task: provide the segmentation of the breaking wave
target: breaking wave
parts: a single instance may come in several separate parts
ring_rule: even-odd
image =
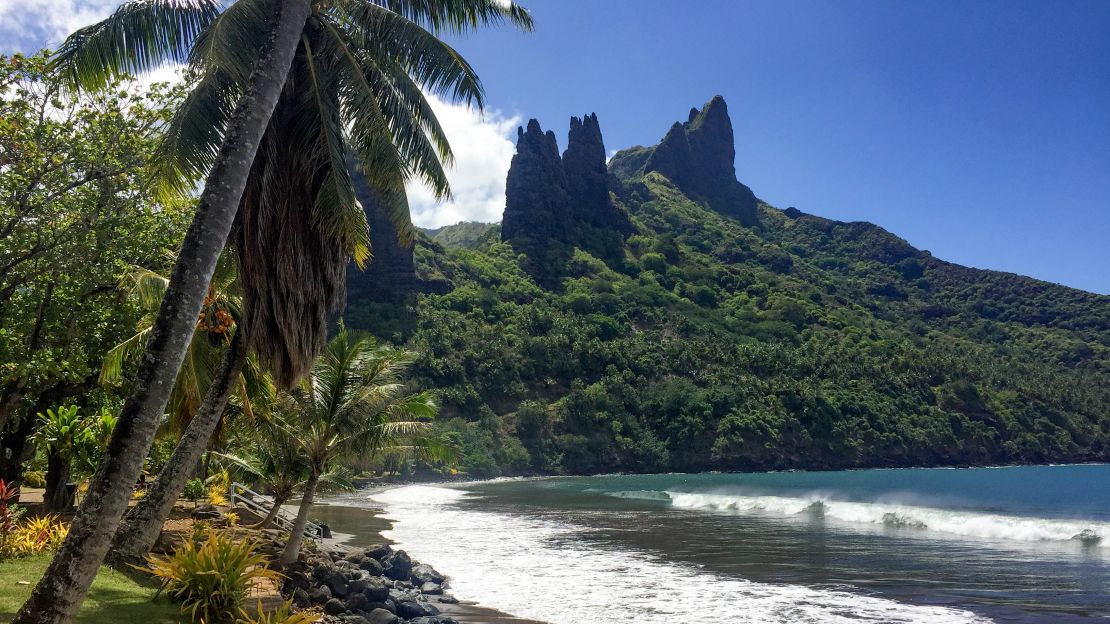
[[[454,595],[523,617],[558,624],[597,624],[617,622],[660,624],[701,618],[715,621],[757,624],[862,624],[871,623],[930,624],[970,624],[990,621],[964,610],[939,606],[913,605],[847,590],[755,582],[717,574],[640,551],[606,548],[582,539],[583,527],[543,518],[478,510],[458,504],[468,493],[453,489],[429,486],[410,486],[373,494],[372,499],[383,506],[394,527],[383,534],[418,559],[426,561],[449,576]],[[671,493],[642,491],[614,494],[621,497],[677,501],[692,505],[748,505],[754,503],[696,500]],[[814,502],[780,500],[759,503],[777,509],[802,511]]]
[[[1087,546],[1106,546],[1110,533],[1110,523],[1106,522],[1017,516],[881,502],[857,502],[837,500],[821,495],[795,497],[666,491],[655,493],[666,497],[655,500],[668,500],[673,508],[741,514],[780,516],[808,516],[853,525],[871,525],[897,529],[935,532],[967,538],[1019,542],[1077,542]],[[646,493],[634,496],[627,492],[618,492],[611,495],[649,499],[653,497]]]

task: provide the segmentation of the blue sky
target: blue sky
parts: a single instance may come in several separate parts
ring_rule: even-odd
[[[453,41],[482,74],[490,99],[485,116],[440,103],[459,156],[454,205],[438,206],[414,192],[416,221],[434,226],[465,218],[498,219],[514,126],[532,116],[564,141],[569,116],[597,111],[608,149],[656,143],[671,123],[719,92],[728,100],[736,132],[738,177],[766,201],[831,218],[874,222],[944,259],[972,266],[1013,271],[1110,295],[1110,2],[1071,0],[1065,2],[868,0],[839,2],[706,0],[524,0],[538,21],[534,34],[490,30]],[[110,0],[0,0],[0,51],[28,49],[113,4]]]

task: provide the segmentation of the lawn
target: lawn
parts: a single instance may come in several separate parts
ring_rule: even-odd
[[[135,622],[146,624],[180,624],[189,621],[180,615],[179,607],[161,596],[155,603],[152,599],[157,587],[137,583],[127,576],[105,566],[98,574],[77,618],[78,624],[117,624]],[[31,557],[12,559],[0,562],[0,621],[9,621],[29,595],[35,582],[40,578],[50,561],[50,554]]]

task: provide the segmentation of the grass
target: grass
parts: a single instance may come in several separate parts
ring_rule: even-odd
[[[138,583],[120,572],[104,566],[98,574],[77,618],[78,624],[119,624],[123,622],[140,622],[144,624],[180,624],[189,621],[180,614],[178,605],[170,603],[164,596],[153,602],[156,586]],[[13,559],[0,562],[0,621],[9,621],[30,594],[34,584],[43,574],[51,559],[52,553],[30,557]]]

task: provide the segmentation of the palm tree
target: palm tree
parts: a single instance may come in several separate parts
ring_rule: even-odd
[[[249,338],[248,345],[280,386],[288,388],[305,374],[326,339],[328,317],[345,299],[345,272],[351,258],[361,264],[369,255],[365,216],[352,187],[351,174],[365,177],[403,239],[412,235],[404,189],[406,179],[423,179],[441,198],[450,194],[442,163],[451,161],[450,147],[422,89],[480,106],[485,102],[480,82],[466,60],[431,33],[443,30],[462,30],[505,20],[530,29],[530,16],[517,5],[497,0],[345,0],[314,4],[283,91],[254,162],[240,206],[232,241],[244,291],[241,329]],[[236,42],[250,42],[259,36],[250,26],[248,0],[240,0],[223,13],[195,42],[192,67],[198,85],[170,122],[161,160],[161,179],[168,189],[180,189],[209,166],[227,107],[248,71]],[[187,480],[178,471],[191,466],[203,451],[203,441],[227,398],[214,393],[178,448],[163,474],[174,475],[172,483],[157,486],[128,517],[116,538],[114,551],[123,558],[141,558],[154,545],[163,521]]]
[[[303,490],[309,474],[308,463],[298,443],[285,434],[284,430],[275,426],[265,426],[249,439],[249,447],[245,447],[238,453],[213,453],[216,457],[230,464],[230,468],[241,473],[271,497],[272,502],[267,514],[254,528],[268,528],[277,516],[282,506],[294,497],[296,493]],[[320,477],[318,489],[352,490],[349,471],[344,467],[334,467]]]
[[[429,454],[445,459],[452,449],[435,443],[430,435],[431,425],[425,420],[434,417],[438,409],[428,392],[409,394],[400,379],[414,359],[410,352],[377,346],[368,339],[354,337],[342,326],[338,333],[327,345],[308,378],[278,403],[276,422],[287,438],[296,445],[308,464],[308,474],[295,522],[281,557],[281,563],[290,563],[296,560],[320,479],[337,460],[348,457],[372,455],[399,440],[412,439],[428,449]]]
[[[95,89],[124,74],[145,72],[167,61],[189,62],[196,86],[169,127],[163,155],[165,189],[183,189],[203,175],[207,180],[134,383],[103,465],[62,548],[14,622],[66,622],[73,617],[109,547],[109,530],[117,526],[190,340],[214,267],[234,221],[238,224],[236,246],[246,284],[246,332],[236,332],[244,347],[253,346],[284,387],[294,383],[323,341],[319,311],[342,300],[340,258],[368,259],[364,219],[355,202],[345,159],[349,150],[394,216],[401,215],[404,179],[423,178],[442,196],[449,194],[439,158],[448,159],[450,149],[419,87],[482,106],[483,92],[468,63],[428,31],[462,30],[507,20],[527,29],[532,24],[526,10],[496,0],[239,0],[220,13],[220,0],[134,0],[124,4],[106,20],[72,34],[58,54],[57,65],[79,87]],[[274,189],[282,188],[300,211],[274,218],[274,210],[289,206]],[[216,383],[205,399],[210,416],[222,402]],[[285,101],[279,125],[270,123],[280,98]],[[297,319],[305,312],[318,323],[308,328]],[[257,278],[277,280],[268,292]],[[290,116],[296,109],[313,115]],[[299,55],[298,71],[289,71]]]
[[[220,258],[210,283],[196,327],[174,385],[168,404],[167,434],[181,435],[196,413],[223,357],[231,343],[236,327],[240,324],[242,301],[235,258],[225,253]],[[100,377],[101,384],[113,385],[123,382],[126,365],[141,356],[170,279],[157,271],[135,266],[125,277],[123,283],[130,284],[130,295],[145,313],[139,320],[136,333],[111,349],[104,357]],[[235,391],[243,411],[253,419],[252,397],[264,399],[270,394],[269,379],[248,360],[235,381]]]
[[[242,300],[235,258],[227,254],[221,256],[209,287],[184,364],[179,372],[170,401],[170,430],[182,433],[179,443],[144,498],[126,513],[123,524],[116,535],[110,557],[127,562],[140,561],[157,539],[162,523],[183,491],[201,456],[223,421],[227,403],[232,393],[238,394],[243,412],[254,421],[253,404],[257,398],[267,399],[272,392],[268,377],[248,358],[244,334],[240,333]],[[109,383],[122,376],[123,363],[135,353],[148,331],[149,321],[142,319],[138,333],[113,349],[106,356],[101,379]],[[133,291],[141,304],[152,310],[159,304],[168,280],[153,271],[138,269],[132,275]]]
[[[269,24],[264,44],[252,52],[254,62],[242,93],[231,107],[218,151],[213,155],[211,168],[142,358],[133,387],[122,408],[118,424],[99,469],[61,547],[31,595],[13,619],[13,624],[63,624],[73,620],[111,543],[112,535],[124,512],[193,333],[212,273],[230,232],[254,157],[283,87],[311,7],[309,0],[286,0],[259,5],[260,22]],[[59,67],[68,68],[76,86],[102,87],[115,75],[152,69],[167,61],[186,61],[189,43],[215,20],[220,0],[148,0],[124,4],[106,21],[76,33],[63,50]]]

